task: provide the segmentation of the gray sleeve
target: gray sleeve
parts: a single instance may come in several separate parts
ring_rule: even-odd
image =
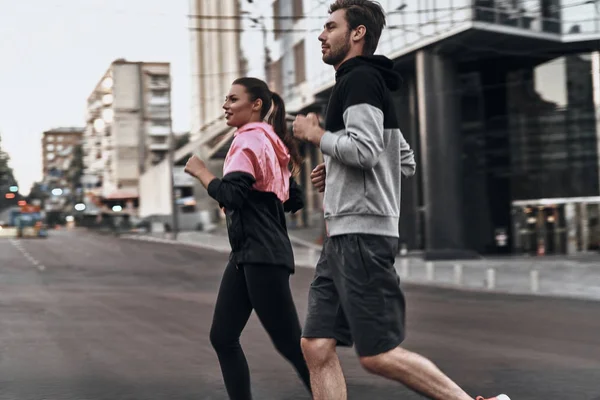
[[[402,173],[405,177],[409,177],[414,175],[416,170],[416,164],[413,151],[408,143],[401,134],[400,154],[401,160],[401,169]]]
[[[382,110],[366,103],[362,103],[347,108],[344,112],[343,116],[345,128],[345,132],[339,135],[328,132],[325,133],[321,140],[320,146],[323,153],[347,165],[364,169],[371,169],[378,163],[380,155],[384,152],[384,129],[383,125],[384,117]]]

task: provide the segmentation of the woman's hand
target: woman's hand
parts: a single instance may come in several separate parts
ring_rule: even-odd
[[[199,158],[194,154],[187,162],[184,170],[185,172],[199,180],[206,189],[208,189],[208,186],[215,177],[208,169],[205,163]]]
[[[184,171],[190,175],[194,177],[198,178],[201,172],[206,169],[206,166],[204,162],[195,155],[191,156],[193,157],[190,157],[186,164]]]

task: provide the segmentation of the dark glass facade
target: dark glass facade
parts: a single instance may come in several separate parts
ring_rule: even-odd
[[[599,191],[598,162],[598,136],[592,82],[593,72],[590,54],[578,54],[559,58],[535,67],[510,72],[508,76],[509,123],[512,163],[512,178],[511,187],[514,199],[597,196]]]
[[[568,230],[581,230],[580,236],[588,238],[581,248],[592,249],[600,234],[597,215],[600,210],[595,204],[568,206],[569,199],[600,196],[599,122],[596,116],[600,94],[600,58],[598,54],[580,53],[543,60],[536,58],[506,58],[452,64],[451,59],[432,55],[418,57],[414,71],[404,71],[405,89],[397,94],[398,113],[403,132],[415,150],[419,171],[415,178],[404,182],[400,231],[402,239],[411,248],[422,248],[437,252],[462,249],[477,254],[507,253],[517,251],[538,251],[541,245],[547,252],[567,252]],[[533,206],[514,206],[530,199]],[[562,199],[555,205],[550,199]]]
[[[473,21],[490,23],[537,32],[552,34],[561,34],[596,33],[600,32],[600,26],[598,19],[600,12],[600,5],[593,1],[566,0],[473,0]],[[446,0],[442,3],[446,3],[450,0]]]
[[[499,61],[462,66],[466,70],[460,74],[460,106],[463,159],[463,190],[466,246],[479,252],[511,252],[511,233],[515,217],[511,206],[516,200],[528,200],[599,196],[600,192],[598,141],[599,137],[594,96],[594,78],[599,72],[592,68],[592,53],[563,56],[543,63],[515,68]],[[538,211],[551,214],[543,220],[559,225],[564,217],[552,209]],[[549,245],[553,249],[560,250],[560,240],[553,235]],[[498,238],[505,233],[509,238],[505,246],[500,246]]]

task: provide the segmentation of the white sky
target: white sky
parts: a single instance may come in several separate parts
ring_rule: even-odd
[[[190,122],[190,49],[187,17],[188,11],[188,0],[0,0],[0,131],[3,148],[11,155],[11,163],[23,194],[27,194],[33,182],[41,179],[41,136],[43,131],[60,126],[85,126],[84,116],[87,98],[112,61],[119,58],[135,61],[166,61],[171,63],[173,79],[173,122],[175,132],[189,131]]]
[[[190,44],[188,28],[188,0],[0,0],[0,131],[3,147],[11,156],[11,163],[23,194],[28,193],[32,183],[41,179],[41,137],[42,131],[61,126],[84,126],[86,99],[112,61],[119,58],[135,61],[167,61],[171,63],[173,82],[173,100],[172,115],[175,132],[189,131],[190,125]],[[256,31],[244,35],[242,48],[249,59],[250,75],[260,75],[262,64],[262,35]],[[593,4],[581,5],[580,0],[563,0],[563,6],[576,5],[580,6],[563,8],[563,18],[572,23],[585,17],[592,18],[597,14]],[[253,6],[242,2],[245,10],[266,12],[269,4],[255,0]],[[591,32],[596,27],[593,20],[582,23],[583,32]],[[416,6],[412,0],[407,2],[409,11]],[[537,4],[536,0],[528,0],[528,3]]]

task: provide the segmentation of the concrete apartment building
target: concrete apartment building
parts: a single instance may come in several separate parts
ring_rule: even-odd
[[[190,0],[190,13],[189,24],[191,49],[192,77],[191,127],[192,141],[203,136],[207,128],[215,124],[224,124],[222,106],[225,97],[233,80],[245,74],[245,61],[241,53],[240,40],[242,25],[240,0]],[[217,16],[224,16],[227,18],[213,18]]]
[[[139,178],[145,171],[165,159],[169,148],[169,138],[172,131],[170,63],[161,62],[133,62],[120,59],[113,62],[97,84],[87,101],[86,126],[84,139],[85,173],[84,179],[86,190],[108,202],[126,202],[130,211],[137,208],[139,197]]]
[[[77,146],[81,145],[84,131],[84,128],[76,127],[62,127],[53,129],[43,132],[41,143],[42,149],[42,181],[46,188],[50,196],[45,203],[45,211],[50,212],[61,212],[68,203],[67,199],[71,198],[76,195],[72,177],[73,170],[72,169]]]
[[[42,140],[43,174],[44,177],[48,176],[53,169],[65,169],[64,167],[69,165],[72,159],[74,148],[82,143],[84,128],[76,127],[68,127],[64,128],[56,128],[43,132]]]
[[[600,55],[597,50],[600,37],[599,11],[593,1],[563,0],[461,0],[411,1],[381,0],[387,15],[387,28],[383,31],[377,53],[387,55],[404,78],[403,87],[394,94],[402,131],[416,152],[417,176],[403,182],[400,236],[410,249],[424,249],[429,257],[499,253],[568,253],[591,251],[600,248]],[[320,44],[317,38],[327,17],[328,2],[316,0],[275,1],[260,2],[270,30],[281,29],[269,44],[273,85],[283,94],[289,111],[293,113],[313,111],[325,116],[328,97],[335,82],[334,69],[321,61]],[[321,156],[319,150],[309,150],[310,164],[315,165]],[[316,211],[320,198],[308,196]]]

